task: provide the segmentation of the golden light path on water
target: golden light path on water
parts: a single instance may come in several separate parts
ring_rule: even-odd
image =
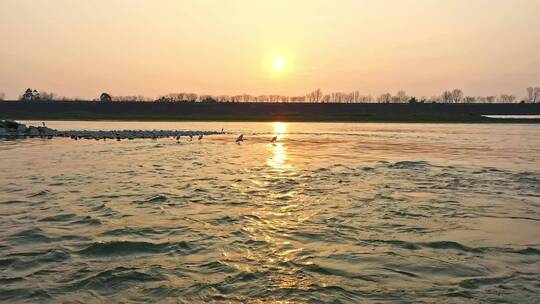
[[[272,143],[268,146],[274,155],[268,159],[267,164],[277,170],[288,169],[292,168],[292,164],[287,163],[288,159],[287,154],[287,149],[283,141],[287,136],[287,124],[280,122],[273,122],[272,125],[274,132],[274,136],[276,136],[278,140],[274,143]]]
[[[288,289],[307,290],[313,281],[308,278],[299,276],[296,270],[290,266],[305,249],[300,243],[291,240],[289,232],[294,230],[305,221],[309,219],[312,214],[305,212],[302,199],[298,196],[296,191],[289,186],[280,188],[279,184],[286,184],[295,183],[296,173],[287,152],[287,145],[285,140],[287,136],[287,124],[280,122],[271,123],[273,131],[272,137],[277,136],[277,142],[266,144],[271,156],[266,160],[269,169],[263,177],[263,181],[252,181],[256,184],[263,186],[267,192],[267,196],[263,204],[264,208],[252,212],[252,214],[261,220],[251,222],[242,229],[250,233],[254,241],[263,242],[267,245],[259,250],[248,250],[244,259],[255,260],[260,267],[256,269],[242,268],[245,272],[258,271],[262,268],[268,270],[267,277],[268,282],[272,289]],[[272,303],[293,303],[291,302],[268,302]]]

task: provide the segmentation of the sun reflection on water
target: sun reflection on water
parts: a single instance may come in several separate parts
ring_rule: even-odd
[[[287,132],[287,125],[286,123],[278,122],[273,122],[272,125],[275,135],[279,137],[285,137]]]
[[[275,169],[281,170],[293,168],[287,161],[289,160],[287,153],[287,149],[284,142],[281,141],[287,136],[287,124],[280,122],[273,122],[272,125],[274,132],[274,134],[277,138],[276,142],[269,145],[269,149],[270,149],[272,153],[272,157],[267,160],[267,164]]]

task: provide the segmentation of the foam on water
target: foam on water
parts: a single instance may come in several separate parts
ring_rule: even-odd
[[[510,125],[288,124],[275,145],[270,144],[273,124],[241,123],[132,123],[47,122],[52,128],[87,129],[220,129],[247,134],[245,143],[234,144],[235,135],[220,135],[197,142],[169,140],[83,141],[30,139],[0,142],[0,302],[87,303],[97,302],[228,303],[351,303],[368,302],[434,303],[491,302],[534,303],[540,301],[540,167],[540,128],[535,125]]]

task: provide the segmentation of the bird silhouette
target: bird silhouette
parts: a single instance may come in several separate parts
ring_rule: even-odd
[[[278,137],[279,136],[275,136],[271,139],[271,143],[275,143],[277,141]]]
[[[241,133],[237,139],[236,138],[236,143],[240,143],[240,142],[244,141],[244,137],[243,139],[244,135],[242,134]]]

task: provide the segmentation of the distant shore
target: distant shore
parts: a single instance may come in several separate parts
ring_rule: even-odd
[[[5,101],[0,103],[0,119],[53,120],[107,120],[130,121],[245,121],[324,122],[393,122],[418,123],[540,123],[540,119],[522,118],[490,118],[482,115],[540,115],[540,104],[387,104],[367,103],[363,104],[301,103],[210,103],[116,102],[107,103],[93,102],[33,102]]]

